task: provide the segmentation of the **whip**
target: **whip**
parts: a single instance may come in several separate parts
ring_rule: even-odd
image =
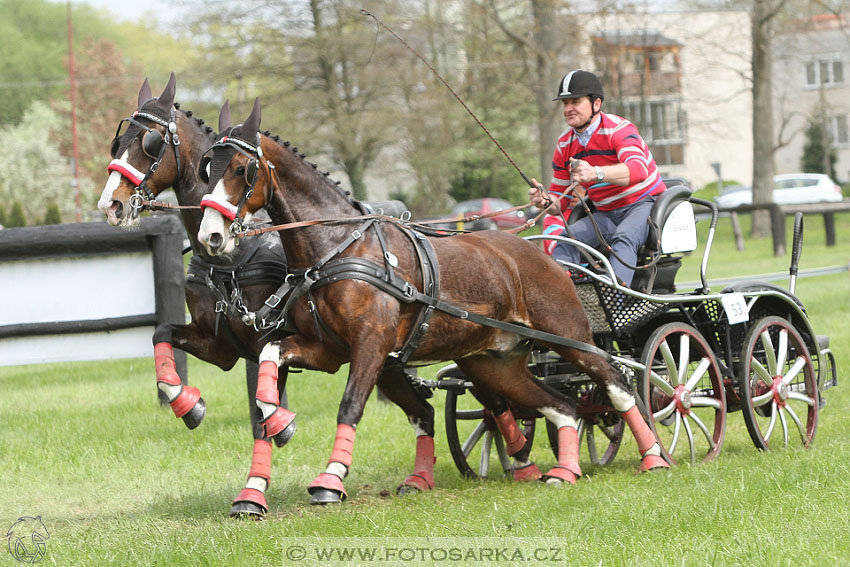
[[[488,136],[530,187],[536,187],[510,156],[502,146],[461,98],[456,92],[428,61],[421,56],[418,52],[388,26],[372,13],[365,9],[360,9],[361,14],[373,18],[379,25],[385,29],[425,64],[428,68],[452,94]]]

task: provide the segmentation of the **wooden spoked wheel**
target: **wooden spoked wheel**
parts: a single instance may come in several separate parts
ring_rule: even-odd
[[[745,339],[739,371],[738,383],[743,403],[742,408],[749,433],[756,447],[762,450],[787,446],[799,442],[805,447],[809,447],[815,435],[817,426],[819,405],[816,375],[808,350],[800,334],[785,318],[769,316],[759,320],[750,329]]]
[[[464,388],[451,388],[446,391],[445,414],[447,441],[454,462],[461,473],[468,478],[501,478],[512,475],[512,465],[502,436],[490,412],[481,405],[476,398]],[[536,418],[520,416],[516,423],[529,442],[533,444]]]
[[[639,381],[639,393],[649,412],[648,423],[657,436],[664,452],[671,462],[683,461],[693,463],[712,459],[719,454],[724,440],[726,419],[725,390],[721,374],[714,355],[704,337],[692,326],[679,322],[670,322],[655,330],[645,344],[641,360],[645,368]]]

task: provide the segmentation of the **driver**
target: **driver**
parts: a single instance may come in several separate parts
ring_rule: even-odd
[[[539,208],[548,207],[548,214],[564,214],[579,201],[564,193],[572,182],[578,182],[596,208],[594,215],[602,235],[611,246],[614,253],[610,259],[615,275],[626,287],[632,283],[638,250],[648,237],[649,225],[647,221],[656,196],[666,189],[651,153],[634,125],[624,118],[600,112],[604,97],[601,80],[594,74],[580,68],[566,74],[559,83],[556,99],[563,102],[563,115],[569,127],[558,140],[553,154],[553,179],[547,193],[562,199],[553,203],[542,186],[533,178],[534,187],[529,190],[529,201]],[[599,245],[599,241],[589,217],[584,217],[569,226],[574,238],[591,246]],[[579,248],[559,241],[552,252],[554,259],[577,264],[580,260]]]

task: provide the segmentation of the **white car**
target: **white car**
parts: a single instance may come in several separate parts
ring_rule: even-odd
[[[792,174],[782,174],[774,176],[773,202],[777,204],[794,204],[824,202],[837,202],[843,199],[840,187],[827,175],[814,173],[796,173]],[[719,208],[732,208],[752,204],[752,191],[750,187],[737,185],[726,188],[715,200]]]

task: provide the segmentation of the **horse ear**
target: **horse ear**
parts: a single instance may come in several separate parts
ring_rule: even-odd
[[[153,98],[150,85],[147,77],[146,77],[140,89],[138,97],[138,106],[140,109],[144,102]]]
[[[169,108],[173,105],[176,89],[176,78],[174,72],[171,72],[169,80],[161,95],[158,98],[159,105],[165,108]]]
[[[227,99],[221,109],[219,119],[219,123],[218,128],[219,132],[223,132],[231,126],[231,115],[229,105],[229,99]]]
[[[256,98],[250,114],[243,124],[242,129],[243,135],[246,134],[252,135],[259,131],[261,119],[261,107],[259,98]]]

